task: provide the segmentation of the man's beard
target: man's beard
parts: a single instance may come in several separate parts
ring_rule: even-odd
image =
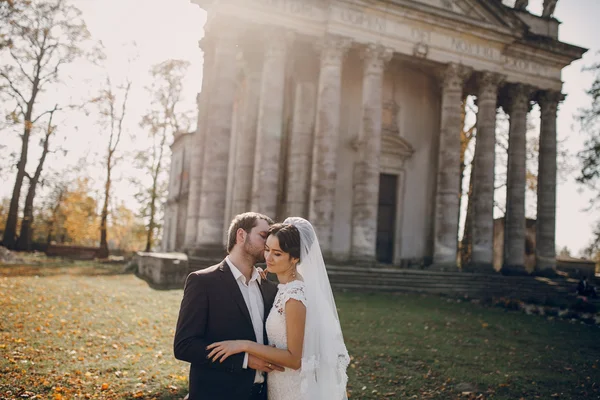
[[[252,258],[253,262],[253,264],[262,263],[265,261],[264,256],[264,248],[257,248],[250,243],[249,236],[246,239],[244,246],[244,249],[248,256]]]

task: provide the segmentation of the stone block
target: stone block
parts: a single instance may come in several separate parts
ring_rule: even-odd
[[[189,264],[187,255],[183,253],[150,253],[138,252],[134,258],[134,261],[137,266],[136,271],[136,276],[145,281],[153,288],[162,290],[183,288],[186,278],[189,273]]]

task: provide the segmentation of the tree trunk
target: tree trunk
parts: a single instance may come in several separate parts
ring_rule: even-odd
[[[33,110],[39,89],[41,68],[41,57],[35,67],[35,75],[32,82],[32,90],[30,98],[26,105],[26,109],[24,115],[24,128],[22,138],[22,145],[20,157],[17,167],[17,174],[9,208],[9,211],[3,236],[3,246],[13,250],[16,246],[16,236],[20,196],[24,178],[26,175],[26,169],[28,154],[29,141],[33,125],[32,120]]]
[[[57,217],[63,198],[65,190],[61,188],[58,194],[57,200],[55,206],[53,207],[51,216],[48,222],[48,226],[47,228],[48,232],[47,237],[47,245],[50,245],[54,233],[54,229],[56,222]]]
[[[54,227],[55,223],[54,216],[53,216],[48,223],[47,230],[47,234],[46,245],[50,245],[52,241],[52,236],[54,232]]]
[[[23,213],[23,218],[21,224],[20,234],[16,243],[16,249],[20,251],[32,251],[33,219],[33,204],[37,182],[33,178],[30,183],[25,202]]]
[[[466,134],[469,132],[465,132],[465,125],[467,102],[467,98],[465,97],[462,102],[461,125],[461,133],[460,131],[461,139],[460,166],[460,178],[458,183],[459,187],[458,193],[459,195],[458,208],[459,220],[460,222],[460,215],[462,207],[463,197],[462,191],[462,187],[464,179],[464,171],[466,167],[465,160],[465,153],[468,146],[462,143],[463,139],[465,142],[467,139]]]
[[[31,111],[28,110],[22,140],[22,145],[20,158],[17,167],[17,173],[15,182],[10,203],[9,211],[3,236],[3,245],[9,249],[16,249],[17,238],[16,238],[20,196],[24,179],[26,175],[26,168],[28,153],[29,140],[31,133]]]
[[[153,173],[153,184],[151,194],[150,214],[150,218],[148,230],[147,235],[146,247],[145,251],[150,252],[152,248],[154,237],[153,239],[155,225],[156,203],[158,196],[158,191],[159,177],[162,167],[162,162],[164,147],[166,143],[167,136],[166,125],[163,129],[162,137],[160,142],[160,146],[158,158],[156,167]]]
[[[105,193],[103,207],[101,212],[100,233],[100,250],[98,254],[99,258],[107,258],[109,254],[107,239],[107,228],[108,206],[110,197],[112,160],[112,152],[109,150],[107,165],[107,177],[105,185]]]
[[[152,249],[153,239],[153,235],[155,215],[155,205],[156,197],[155,190],[153,187],[152,200],[151,198],[150,211],[150,218],[149,225],[147,233],[147,238],[146,243],[145,252],[150,252]]]
[[[463,268],[468,265],[471,259],[472,247],[472,220],[473,206],[472,208],[473,200],[472,195],[473,187],[474,171],[474,167],[471,163],[471,169],[469,185],[467,209],[466,214],[463,237],[461,244],[461,267]]]
[[[37,187],[43,168],[47,154],[49,150],[49,140],[52,133],[52,119],[54,111],[51,111],[49,119],[48,126],[43,145],[43,150],[33,178],[31,178],[29,187],[26,198],[23,215],[23,218],[19,237],[16,243],[16,249],[23,251],[32,251],[33,231],[33,204]]]

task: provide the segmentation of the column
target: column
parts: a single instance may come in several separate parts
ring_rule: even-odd
[[[349,39],[333,35],[328,35],[321,40],[319,47],[321,51],[319,82],[318,86],[315,137],[313,149],[309,211],[309,217],[319,239],[322,250],[325,254],[330,253],[333,228],[333,218],[336,178],[336,167],[337,149],[339,142],[342,64],[343,58],[352,43]]]
[[[484,71],[477,76],[478,93],[477,133],[475,151],[475,158],[473,162],[473,186],[472,197],[468,200],[473,202],[472,239],[472,249],[471,268],[475,268],[481,272],[493,272],[493,227],[495,147],[496,111],[497,106],[498,88],[503,79],[500,75]]]
[[[265,52],[260,93],[255,158],[255,164],[252,187],[252,210],[266,214],[272,218],[276,217],[278,193],[279,167],[283,129],[283,123],[286,51],[288,37],[284,31],[277,30],[269,32],[269,38]]]
[[[536,240],[536,273],[544,275],[553,274],[556,266],[555,233],[556,219],[556,186],[557,164],[557,127],[556,123],[558,103],[564,98],[560,92],[547,91],[540,94],[538,100],[541,110],[541,123],[540,130],[537,205]]]
[[[508,87],[506,109],[510,119],[507,179],[506,208],[504,234],[504,251],[502,273],[514,275],[528,274],[525,268],[525,251],[526,229],[525,206],[526,170],[526,144],[527,118],[532,90],[529,86],[521,84],[513,84]]]
[[[206,39],[204,39],[201,44],[204,62],[203,67],[202,88],[197,98],[198,117],[197,120],[197,128],[192,141],[192,145],[190,168],[190,182],[188,198],[188,205],[184,241],[184,248],[191,249],[196,245],[198,221],[200,205],[200,195],[202,187],[202,171],[204,156],[204,148],[206,123],[207,119],[210,94],[214,60],[214,42]]]
[[[295,88],[291,134],[289,147],[286,204],[286,212],[288,216],[295,216],[308,217],[308,196],[310,183],[311,160],[313,145],[313,137],[315,116],[316,88],[313,82],[298,82]]]
[[[379,187],[381,143],[382,107],[382,97],[383,75],[385,64],[391,60],[393,54],[391,50],[379,45],[370,44],[363,50],[362,57],[364,61],[363,70],[362,95],[362,117],[359,133],[358,160],[355,164],[352,223],[352,258],[358,260],[375,261],[376,257],[377,222]]]
[[[210,104],[208,108],[202,174],[202,188],[200,198],[200,208],[196,244],[203,249],[214,249],[222,252],[224,240],[223,224],[225,212],[227,185],[230,141],[231,137],[233,104],[236,90],[237,58],[237,35],[233,29],[224,29],[219,31],[215,51],[215,61],[213,78],[214,86],[210,93]]]
[[[438,163],[434,234],[434,264],[436,268],[449,269],[456,269],[457,265],[458,237],[460,186],[461,173],[460,168],[460,155],[461,150],[460,133],[463,129],[461,116],[462,112],[463,88],[465,82],[471,74],[471,69],[461,65],[451,63],[446,68],[443,76],[440,136]]]
[[[242,103],[238,142],[236,147],[235,156],[236,161],[233,174],[235,179],[233,188],[232,199],[232,215],[236,215],[251,210],[252,183],[253,179],[257,132],[257,125],[259,110],[262,68],[262,55],[251,49],[244,51],[244,62],[245,84],[243,91],[244,98]]]

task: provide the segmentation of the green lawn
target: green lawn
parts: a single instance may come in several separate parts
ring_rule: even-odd
[[[337,292],[336,296],[348,348],[353,359],[349,372],[349,399],[466,399],[600,399],[600,331],[598,327],[518,313],[440,298],[409,295],[374,295]],[[58,266],[32,267],[0,266],[0,399],[25,398],[61,399],[80,398],[120,399],[125,398],[180,399],[186,394],[188,365],[177,361],[172,357],[172,340],[182,291],[154,291],[138,278],[85,264],[79,267],[62,268]]]

